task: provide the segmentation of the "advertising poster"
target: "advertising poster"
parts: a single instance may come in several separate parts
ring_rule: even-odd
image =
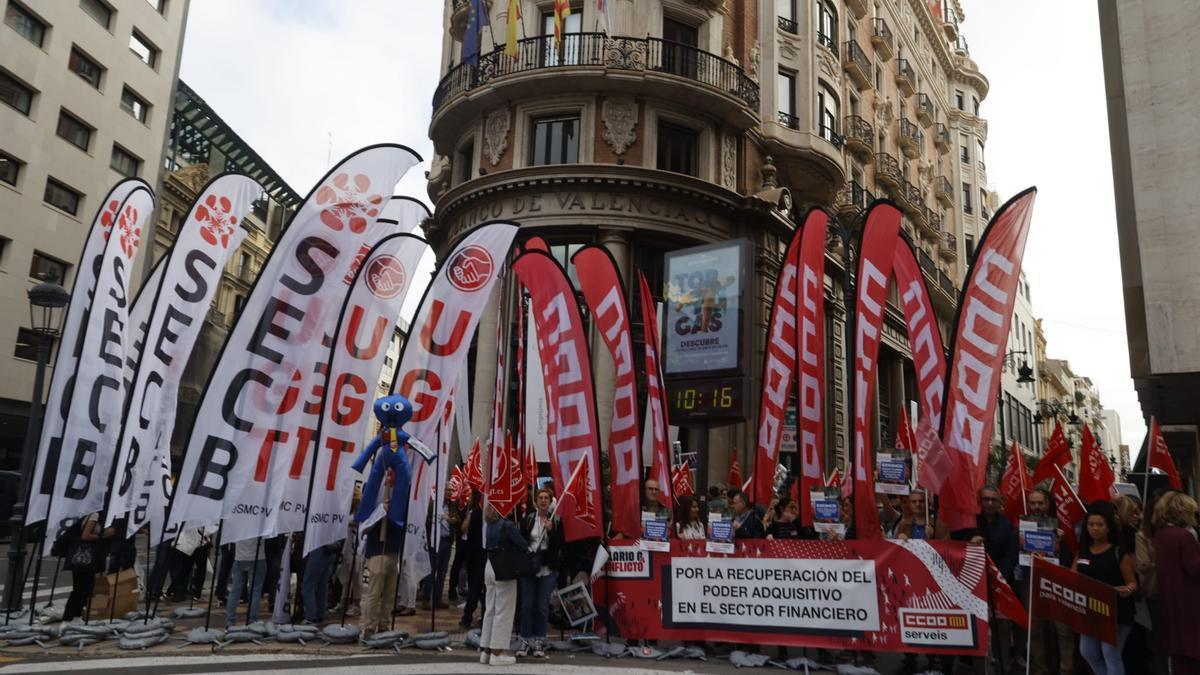
[[[598,629],[609,627],[622,637],[657,640],[694,640],[859,650],[984,655],[988,632],[986,557],[982,547],[953,542],[859,540],[831,542],[804,540],[738,540],[734,555],[710,554],[699,540],[674,540],[670,553],[652,553],[649,576],[601,575],[593,586],[593,596],[610,598],[608,608],[602,608]]]
[[[741,301],[745,239],[677,251],[666,254],[666,324],[663,337],[665,352],[665,373],[667,377],[736,369],[740,366]]]

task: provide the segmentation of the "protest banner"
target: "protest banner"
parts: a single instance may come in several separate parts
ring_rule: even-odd
[[[1092,636],[1111,644],[1117,644],[1117,629],[1116,618],[1117,592],[1115,588],[1085,576],[1069,568],[1062,567],[1040,558],[1034,558],[1032,567],[1035,592],[1032,598],[1032,612],[1035,616],[1060,622],[1079,634]]]
[[[611,598],[607,608],[599,608],[606,624],[626,638],[744,643],[823,648],[978,655],[985,653],[988,628],[986,557],[981,547],[955,542],[857,540],[832,542],[805,540],[738,540],[734,555],[711,555],[699,540],[674,540],[670,553],[629,552],[614,546],[608,567],[593,587],[593,596]]]

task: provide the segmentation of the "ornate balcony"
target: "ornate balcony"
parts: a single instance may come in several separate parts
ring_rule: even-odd
[[[835,199],[835,207],[840,213],[853,215],[864,211],[870,203],[874,200],[874,196],[859,183],[852,181],[845,184],[839,191]]]
[[[860,19],[866,16],[868,11],[868,5],[866,0],[845,0],[845,5],[856,17]]]
[[[843,57],[842,61],[844,70],[861,89],[871,88],[873,84],[871,61],[855,40],[847,40],[844,45]]]
[[[930,128],[936,118],[936,110],[932,98],[924,93],[920,93],[917,98],[916,111],[916,117],[923,127]]]
[[[838,56],[839,52],[837,43],[833,36],[827,35],[821,32],[818,32],[816,38],[817,43],[832,52],[833,56]]]
[[[940,153],[945,154],[949,152],[950,148],[950,135],[944,123],[937,122],[935,126],[934,136],[933,137],[934,143]]]
[[[554,48],[552,39],[540,36],[519,40],[516,58],[505,55],[503,46],[479,57],[478,65],[460,64],[451,69],[435,88],[430,135],[439,139],[478,118],[479,106],[455,106],[458,101],[479,99],[485,90],[499,101],[513,101],[546,94],[549,84],[545,77],[550,72],[570,73],[570,77],[554,78],[552,87],[557,93],[602,91],[668,97],[680,105],[703,109],[743,129],[757,124],[760,99],[759,85],[738,66],[718,56],[690,46],[654,38],[611,37],[601,33],[578,33],[565,36],[561,51]]]
[[[942,233],[942,219],[940,214],[928,207],[924,207],[925,223],[924,233],[935,243],[940,240]]]
[[[890,60],[894,54],[894,40],[892,32],[886,21],[881,18],[875,18],[872,22],[872,30],[871,41],[877,56],[884,61]]]
[[[919,265],[925,274],[929,276],[931,280],[936,281],[938,272],[936,265],[932,257],[922,248],[918,253]]]
[[[897,159],[886,152],[876,153],[876,180],[887,187],[893,195],[899,197],[903,197],[903,186],[905,182]]]
[[[923,194],[919,188],[906,180],[902,180],[900,187],[900,205],[913,221],[923,229],[928,226],[928,211],[924,205]]]
[[[897,62],[897,68],[895,76],[895,80],[898,88],[907,96],[914,95],[916,88],[916,77],[914,72],[907,59],[899,59]]]
[[[957,258],[957,238],[953,232],[944,232],[942,236],[940,251],[942,259],[948,262],[954,262]]]
[[[899,134],[897,138],[898,144],[905,155],[910,158],[918,157],[922,151],[924,138],[923,133],[917,125],[906,119],[901,119],[899,126]]]
[[[959,35],[958,25],[955,21],[952,14],[948,14],[942,18],[942,27],[947,37],[950,42],[957,42]],[[949,8],[944,8],[944,11],[949,11]]]
[[[777,118],[778,123],[791,129],[798,130],[800,127],[798,117],[783,111],[778,111]]]
[[[953,189],[948,179],[943,176],[938,176],[936,182],[935,196],[938,201],[947,206],[953,206],[953,197],[954,199]]]
[[[957,302],[958,298],[958,290],[955,284],[949,275],[944,270],[938,270],[938,285],[940,289],[949,299],[951,306]]]
[[[852,115],[845,118],[844,123],[845,139],[847,149],[855,153],[864,159],[869,160],[874,151],[874,136],[873,129],[869,122],[857,115]]]
[[[838,133],[836,129],[821,124],[819,128],[819,136],[832,144],[839,149],[843,148],[845,144],[845,137]]]
[[[790,34],[794,35],[798,34],[798,27],[795,21],[782,16],[777,16],[777,22],[778,28]]]

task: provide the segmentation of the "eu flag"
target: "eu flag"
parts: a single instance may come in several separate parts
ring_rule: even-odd
[[[489,25],[489,19],[483,0],[470,0],[466,29],[462,45],[462,62],[477,67],[480,48],[480,32],[483,26]]]

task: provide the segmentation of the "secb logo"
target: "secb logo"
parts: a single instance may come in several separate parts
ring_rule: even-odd
[[[477,245],[469,245],[461,250],[449,261],[447,272],[450,283],[456,288],[465,292],[471,292],[476,291],[484,287],[490,279],[494,270],[494,264],[490,253],[482,247]]]
[[[404,288],[406,276],[404,268],[395,257],[388,255],[381,255],[371,260],[368,264],[366,271],[366,283],[372,294],[382,299],[390,299],[399,294]]]

